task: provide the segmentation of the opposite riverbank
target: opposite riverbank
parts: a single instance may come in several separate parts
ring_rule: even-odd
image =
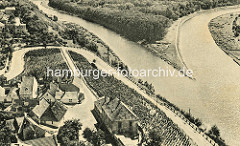
[[[209,24],[209,29],[214,40],[217,45],[240,66],[240,37],[235,34],[234,33],[234,28],[233,24],[235,20],[239,18],[239,16],[240,12],[238,13],[231,13],[222,15],[215,18],[211,20],[211,21]]]

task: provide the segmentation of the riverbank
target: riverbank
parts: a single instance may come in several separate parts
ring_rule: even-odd
[[[239,43],[240,38],[239,36],[235,36],[233,30],[233,23],[236,17],[237,18],[239,16],[240,12],[239,13],[235,13],[225,14],[217,17],[211,20],[211,21],[209,24],[209,29],[214,40],[218,46],[240,66],[240,41]]]

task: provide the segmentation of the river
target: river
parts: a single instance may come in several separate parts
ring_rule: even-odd
[[[240,104],[239,100],[240,92],[240,67],[220,49],[215,44],[208,30],[208,22],[213,18],[221,14],[222,14],[237,10],[223,10],[218,12],[206,13],[201,14],[186,22],[180,29],[180,51],[187,66],[193,70],[196,81],[180,77],[151,77],[141,78],[153,84],[156,90],[156,93],[159,93],[173,103],[185,110],[191,109],[191,113],[195,116],[200,118],[209,126],[215,124],[219,127],[222,137],[226,140],[227,144],[234,145],[238,145],[238,141],[240,138]],[[119,35],[99,25],[91,23],[80,18],[61,13],[47,6],[42,6],[40,1],[35,1],[35,2],[43,12],[57,16],[60,21],[72,22],[80,25],[96,35],[104,41],[121,59],[125,63],[132,69],[157,69],[160,67],[164,69],[174,70],[171,66],[139,45],[126,39]]]

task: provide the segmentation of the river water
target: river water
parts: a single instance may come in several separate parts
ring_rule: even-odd
[[[196,117],[201,119],[209,126],[216,124],[220,129],[221,134],[228,144],[233,145],[239,145],[238,140],[240,140],[240,71],[240,67],[220,49],[215,44],[208,29],[208,22],[215,17],[222,14],[238,10],[221,10],[221,11],[209,13],[204,13],[188,21],[181,27],[180,34],[180,51],[187,66],[193,70],[196,81],[190,80],[189,78],[175,77],[147,77],[142,79],[153,84],[156,90],[156,93],[159,93],[173,103],[185,110],[191,109],[191,113]],[[126,64],[132,69],[156,69],[160,68],[173,71],[174,69],[166,63],[139,45],[126,39],[119,35],[99,25],[88,22],[80,18],[61,13],[47,6],[42,6],[40,1],[35,1],[35,2],[43,12],[57,16],[62,21],[72,22],[80,25],[96,35],[104,41],[121,59]]]

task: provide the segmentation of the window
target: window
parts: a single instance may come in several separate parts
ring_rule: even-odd
[[[69,99],[69,102],[72,102],[72,99]]]

